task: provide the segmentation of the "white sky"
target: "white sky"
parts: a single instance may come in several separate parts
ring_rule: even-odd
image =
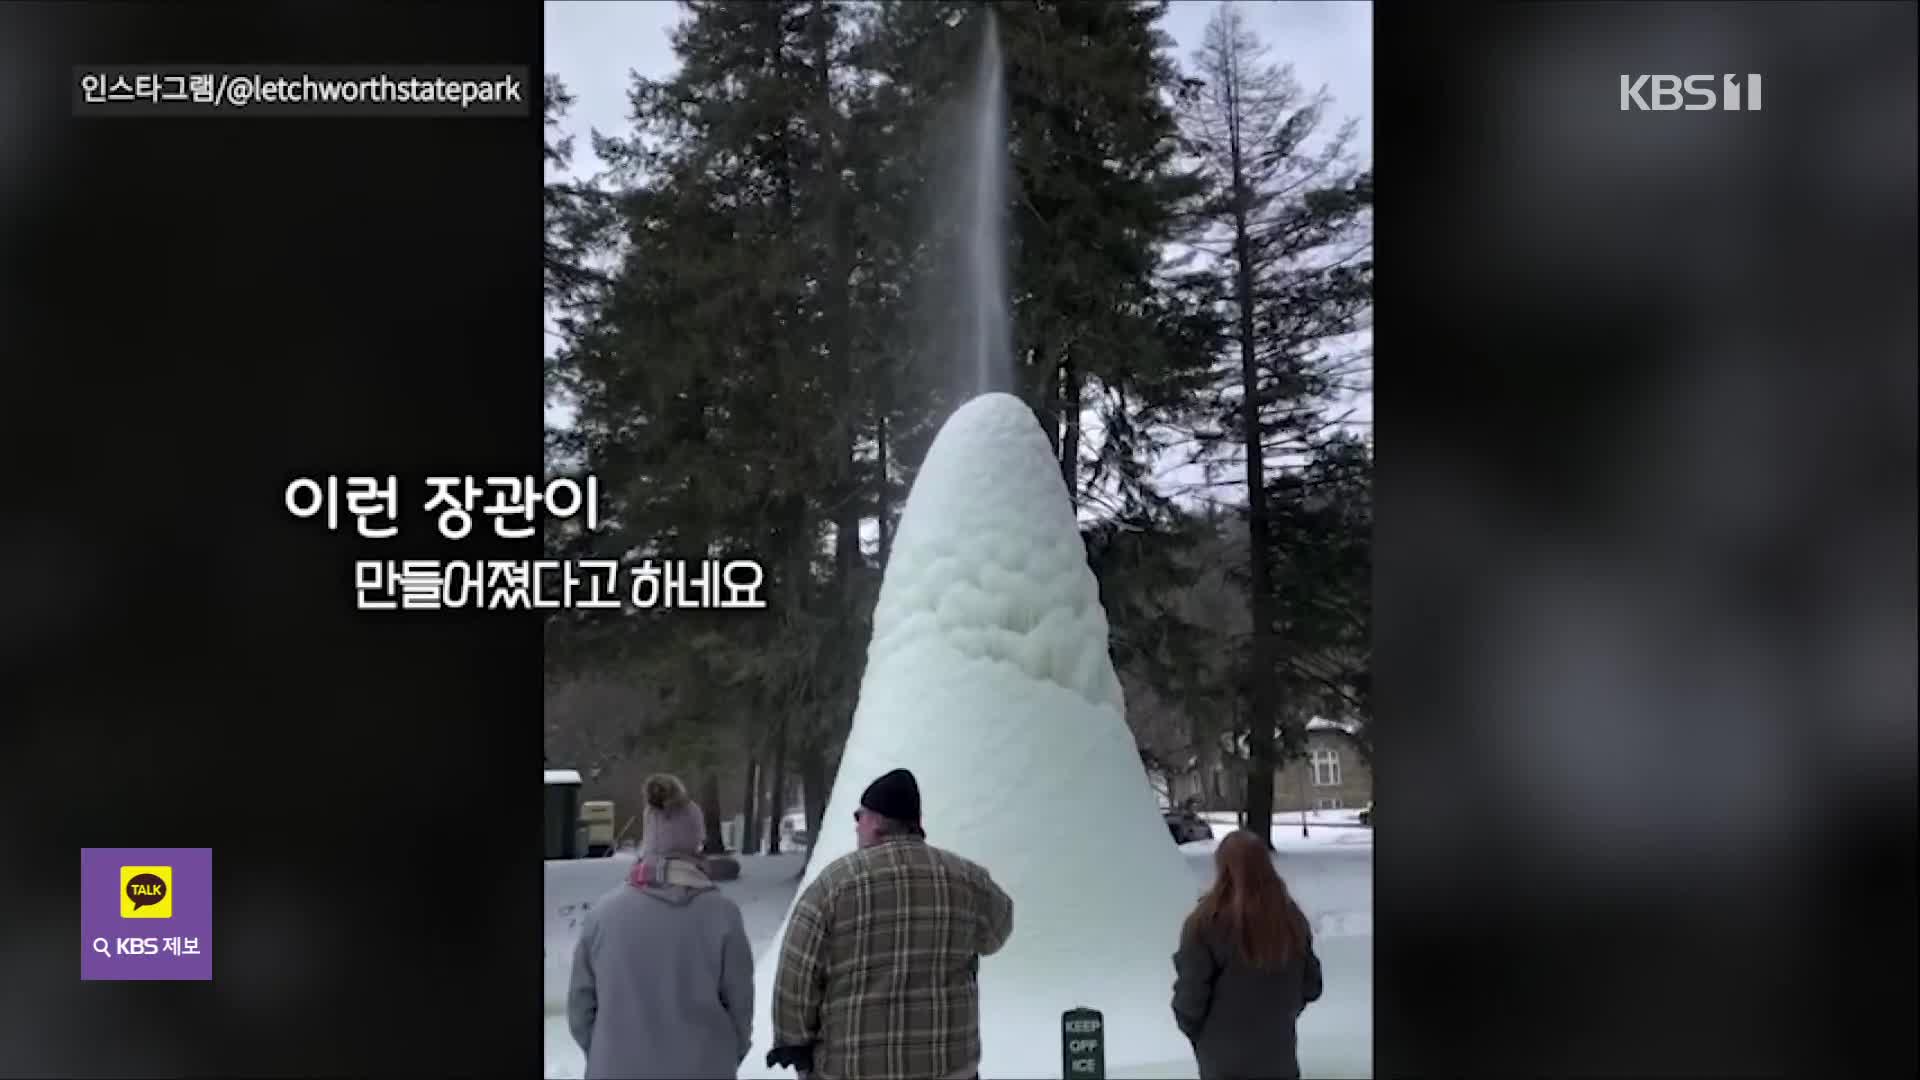
[[[588,176],[598,168],[584,133],[590,127],[612,135],[627,128],[627,90],[632,72],[651,78],[665,77],[677,66],[666,33],[681,17],[680,5],[663,0],[549,0],[545,5],[545,71],[559,75],[578,99],[565,127],[578,135],[574,173]],[[1287,2],[1283,0],[1240,0],[1241,13],[1249,28],[1269,47],[1269,60],[1293,63],[1298,80],[1308,89],[1325,84],[1334,98],[1336,114],[1362,120],[1357,150],[1364,159],[1371,156],[1371,116],[1373,100],[1372,3],[1361,0]],[[1176,55],[1185,66],[1201,42],[1205,26],[1218,5],[1210,0],[1176,0],[1161,25],[1177,43]]]
[[[571,175],[586,180],[603,167],[592,152],[589,129],[608,134],[623,134],[629,126],[627,92],[633,75],[664,78],[678,66],[667,33],[682,17],[680,5],[662,0],[549,0],[545,4],[545,70],[560,77],[577,100],[563,124],[563,133],[575,136]],[[1361,122],[1353,149],[1360,161],[1371,161],[1373,87],[1372,8],[1371,0],[1238,0],[1248,28],[1268,47],[1268,62],[1292,64],[1297,80],[1309,90],[1325,85],[1333,99],[1331,122],[1353,116]],[[1219,3],[1212,0],[1175,0],[1161,26],[1174,40],[1177,59],[1187,68]],[[1357,419],[1371,421],[1371,394],[1359,401]],[[1199,480],[1181,467],[1167,477],[1177,483]],[[561,419],[565,412],[549,408],[550,419]],[[1234,497],[1229,489],[1220,489],[1214,497]]]

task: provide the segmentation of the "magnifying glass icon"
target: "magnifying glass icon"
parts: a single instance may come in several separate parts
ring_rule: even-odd
[[[111,957],[107,939],[103,937],[96,937],[92,942],[92,949],[101,955]]]

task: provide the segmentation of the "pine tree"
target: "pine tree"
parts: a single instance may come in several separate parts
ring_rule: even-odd
[[[1248,580],[1251,626],[1245,662],[1248,823],[1265,833],[1272,818],[1274,767],[1304,744],[1305,711],[1294,674],[1308,621],[1298,609],[1317,586],[1294,550],[1307,548],[1307,503],[1275,485],[1340,427],[1332,411],[1355,374],[1356,357],[1339,355],[1334,346],[1360,329],[1371,299],[1371,262],[1363,238],[1372,176],[1347,161],[1351,124],[1315,145],[1329,102],[1325,93],[1305,95],[1287,68],[1264,65],[1264,49],[1231,5],[1223,4],[1210,24],[1182,110],[1189,151],[1197,158],[1214,195],[1195,217],[1194,247],[1217,257],[1231,345],[1220,391],[1197,428],[1203,447],[1237,451],[1247,500]]]
[[[873,602],[894,516],[933,435],[959,398],[928,339],[923,296],[943,253],[925,199],[938,174],[941,127],[974,68],[984,9],[962,0],[695,0],[674,36],[678,71],[631,87],[632,127],[594,143],[609,172],[600,184],[549,187],[549,254],[563,341],[548,374],[576,414],[555,455],[601,477],[608,525],[598,537],[565,536],[566,550],[612,557],[732,555],[761,558],[768,568],[768,613],[569,612],[553,620],[550,655],[659,688],[661,720],[647,730],[693,775],[745,754],[743,784],[757,771],[802,775],[814,826],[856,696]],[[1063,477],[1080,502],[1123,668],[1173,716],[1218,712],[1231,681],[1219,662],[1224,636],[1184,599],[1206,566],[1210,531],[1170,501],[1153,471],[1173,421],[1193,414],[1196,395],[1210,394],[1222,333],[1216,277],[1164,261],[1164,248],[1205,188],[1181,169],[1173,104],[1182,87],[1157,27],[1164,3],[1039,2],[995,5],[1009,80],[1011,290],[1024,391],[1057,446]],[[859,540],[867,522],[878,523],[878,551]],[[550,93],[550,122],[564,109],[564,87]],[[1098,433],[1079,431],[1083,410],[1097,416]],[[575,286],[569,268],[592,268]]]
[[[829,746],[852,712],[869,570],[858,538],[871,481],[866,429],[874,414],[864,390],[876,340],[856,300],[875,287],[863,234],[875,227],[859,185],[869,173],[857,115],[866,94],[848,75],[857,26],[846,5],[826,0],[775,3],[699,0],[674,35],[681,66],[673,77],[634,84],[632,132],[596,144],[619,178],[624,262],[594,325],[577,336],[572,361],[583,388],[579,429],[600,474],[618,479],[621,545],[694,556],[725,548],[766,561],[772,610],[767,617],[702,619],[676,614],[680,659],[670,675],[688,686],[687,722],[720,706],[769,717],[766,740],[748,739],[803,776],[811,811],[824,799]]]
[[[639,81],[632,92],[637,127],[629,137],[596,138],[596,153],[612,167],[612,184],[601,194],[610,219],[600,248],[612,266],[603,285],[581,303],[562,331],[565,343],[555,361],[576,409],[570,444],[580,462],[601,480],[608,511],[594,554],[625,559],[704,558],[714,554],[755,551],[749,496],[740,483],[758,458],[745,447],[762,393],[760,371],[751,361],[775,338],[773,314],[738,320],[743,281],[736,268],[749,263],[760,240],[747,194],[755,178],[749,168],[713,169],[704,145],[693,138],[703,119],[737,119],[738,110],[717,110],[702,118],[680,80]],[[683,758],[708,746],[713,713],[732,711],[710,669],[715,647],[735,627],[710,614],[683,611],[570,612],[549,640],[563,639],[580,662],[619,669],[660,686],[669,706],[671,740]]]
[[[1105,394],[1103,428],[1123,439],[1128,419],[1126,396],[1137,382],[1152,380],[1167,357],[1152,300],[1161,247],[1172,235],[1181,202],[1192,193],[1192,181],[1176,165],[1178,126],[1170,105],[1178,71],[1165,51],[1170,41],[1158,27],[1167,3],[1077,3],[1005,4],[1000,9],[1006,53],[1012,154],[1016,182],[1014,279],[1019,358],[1025,363],[1027,395],[1055,443],[1069,492],[1078,501],[1083,492],[1081,413]]]
[[[1289,643],[1288,662],[1281,672],[1288,699],[1298,704],[1300,716],[1336,716],[1358,722],[1356,737],[1363,755],[1370,757],[1373,734],[1370,696],[1372,461],[1369,442],[1350,432],[1339,432],[1316,447],[1304,465],[1275,479],[1272,561],[1283,570],[1277,583],[1278,632]]]

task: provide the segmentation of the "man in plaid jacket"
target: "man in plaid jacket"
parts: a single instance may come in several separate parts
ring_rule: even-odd
[[[979,864],[927,844],[920,823],[920,794],[912,773],[898,768],[869,785],[855,814],[860,848],[825,867],[795,903],[779,959],[772,1006],[775,1049],[768,1056],[769,1064],[791,1064],[814,1080],[974,1080],[981,1056],[977,975],[980,957],[995,954],[1011,936],[1014,903]]]

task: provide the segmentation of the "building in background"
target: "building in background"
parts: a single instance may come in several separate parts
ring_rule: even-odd
[[[1310,810],[1360,810],[1373,800],[1372,773],[1355,740],[1356,724],[1317,718],[1307,724],[1304,756],[1281,764],[1275,772],[1274,812]],[[1245,737],[1223,737],[1221,751],[1209,760],[1193,760],[1186,771],[1157,778],[1174,806],[1195,798],[1203,810],[1238,811],[1244,806]]]

